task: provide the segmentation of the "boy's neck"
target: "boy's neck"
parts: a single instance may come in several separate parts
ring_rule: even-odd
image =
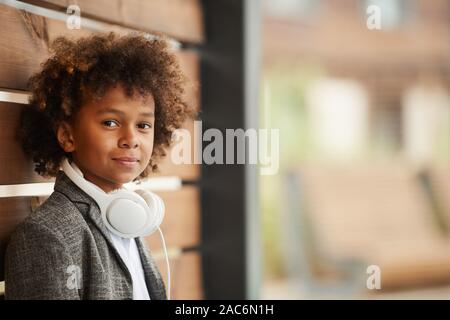
[[[77,165],[75,160],[71,160],[73,161],[69,162],[70,164],[76,172],[78,174],[85,180],[89,183],[93,184],[92,185],[106,193],[112,193],[123,188],[123,185],[118,185],[117,187],[107,186],[102,186],[88,178],[90,177],[85,175],[82,169]]]

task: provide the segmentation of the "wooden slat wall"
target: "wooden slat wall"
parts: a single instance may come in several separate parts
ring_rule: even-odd
[[[26,94],[28,79],[39,67],[48,55],[48,44],[58,36],[62,35],[75,39],[96,32],[85,28],[78,30],[68,30],[64,21],[37,15],[4,5],[0,5],[0,29],[2,33],[0,40],[0,89],[22,90]],[[129,32],[129,28],[145,31],[161,32],[183,42],[200,43],[203,39],[202,13],[200,4],[198,0],[177,1],[173,0],[167,1],[115,1],[70,1],[71,4],[79,3],[82,16],[111,24],[107,31],[111,30],[123,34]],[[164,198],[166,206],[166,216],[162,226],[168,251],[180,251],[184,248],[192,248],[189,252],[178,254],[170,258],[172,270],[172,298],[177,299],[199,299],[203,298],[201,264],[201,253],[194,249],[200,245],[200,217],[199,190],[196,185],[188,185],[176,191],[157,192]],[[2,146],[0,150],[0,185],[29,183],[48,181],[33,172],[32,162],[25,157],[16,138],[16,134],[20,112],[26,105],[8,102],[0,102],[0,142]],[[37,197],[18,197],[16,198],[0,198],[0,281],[3,280],[3,257],[8,237],[13,230],[31,211],[32,203],[36,201]],[[199,56],[195,51],[181,50],[176,52],[181,68],[189,80],[185,88],[186,93],[185,98],[188,103],[198,110],[200,109],[199,92]],[[173,164],[168,156],[159,164],[160,170],[155,176],[176,176],[188,181],[195,182],[201,177],[199,165],[190,164],[180,165]],[[52,1],[25,1],[32,4],[64,13],[67,0],[50,0]],[[161,243],[157,233],[145,239],[152,251],[161,257]],[[157,262],[165,280],[166,270],[164,259],[158,258]],[[193,139],[193,120],[188,120],[183,127],[190,131]]]
[[[201,275],[201,258],[199,252],[186,252],[176,256],[169,258],[169,262],[171,269],[171,298],[175,300],[181,299],[196,300],[203,299],[204,297],[203,291],[201,285],[202,280]],[[165,258],[160,256],[155,260],[165,282],[167,278]]]
[[[170,191],[158,192],[166,204],[166,215],[161,227],[168,247],[192,247],[198,245],[200,241],[200,236],[199,196],[198,188],[193,186],[184,186],[181,190],[175,191]],[[161,247],[160,238],[156,233],[147,238],[147,242],[151,247],[156,249]]]
[[[96,20],[103,21],[149,32],[160,32],[186,42],[200,43],[204,40],[203,20],[200,0],[98,0],[94,1],[86,0],[26,0],[24,2],[65,12],[68,5],[79,5],[82,17],[88,17]]]

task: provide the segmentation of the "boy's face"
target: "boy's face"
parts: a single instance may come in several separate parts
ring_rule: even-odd
[[[107,192],[120,188],[123,184],[131,181],[141,174],[147,166],[152,155],[154,134],[155,106],[154,98],[150,95],[146,100],[139,96],[131,98],[126,96],[121,85],[107,91],[101,100],[88,99],[82,106],[75,117],[72,125],[62,124],[58,129],[58,140],[66,152],[71,152],[74,161],[83,173],[85,178]]]

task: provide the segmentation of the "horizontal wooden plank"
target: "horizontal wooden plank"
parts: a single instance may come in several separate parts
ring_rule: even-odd
[[[0,87],[24,90],[29,77],[39,69],[39,65],[47,55],[47,44],[57,36],[62,35],[72,38],[78,38],[92,33],[85,29],[77,30],[71,30],[66,28],[63,22],[30,14],[22,14],[17,10],[0,4],[0,27],[6,36],[0,39],[0,83]],[[198,54],[192,51],[182,51],[176,53],[181,67],[188,79],[185,89],[185,101],[196,109],[199,110],[199,59]],[[23,155],[18,154],[20,148],[13,146],[11,150],[3,148],[0,157],[7,157],[11,166],[15,166],[13,171],[6,173],[0,173],[0,184],[35,182],[35,180],[24,179],[22,174],[16,175],[17,172],[22,170],[28,172],[27,168],[23,167]],[[198,179],[200,172],[199,165],[190,164],[182,165],[174,165],[168,157],[161,162],[159,175],[175,175],[187,180],[193,180]],[[18,113],[11,110],[12,123],[18,119]],[[187,121],[185,127],[189,129],[192,128],[193,121]],[[12,132],[6,132],[4,139],[12,137]],[[1,118],[5,123],[9,121],[3,114]],[[7,112],[0,109],[0,113]],[[48,34],[48,39],[43,35]],[[10,140],[12,145],[14,140]]]
[[[194,43],[201,43],[204,38],[204,34],[202,10],[200,0],[154,0],[150,1],[142,0],[99,0],[95,1],[81,0],[26,0],[25,2],[62,12],[66,12],[68,5],[79,5],[81,17],[85,17],[96,20],[102,21],[152,33],[157,32],[163,33],[182,41]]]
[[[177,53],[178,60],[180,67],[184,74],[188,78],[184,88],[186,92],[185,97],[186,102],[196,110],[197,112],[200,111],[200,103],[201,105],[200,96],[200,57],[198,53],[194,51],[190,50],[182,50]]]
[[[199,252],[195,251],[191,251],[172,257],[168,258],[171,270],[171,300],[200,300],[204,298],[204,293],[202,283],[201,256]],[[163,256],[159,256],[155,261],[160,271],[167,288],[167,271],[165,259]]]
[[[0,4],[0,28],[2,31],[2,35],[0,39],[0,87],[15,89],[25,89],[29,76],[38,70],[40,62],[46,57],[46,50],[43,43],[38,39],[33,37],[28,30],[21,13],[17,10]],[[37,18],[36,25],[40,25],[46,20]]]
[[[197,187],[193,186],[184,186],[181,190],[173,192],[158,192],[165,203],[166,209],[164,220],[161,226],[167,247],[189,247],[199,245],[200,241],[200,216],[199,191]],[[158,231],[146,238],[149,247],[154,251],[162,250],[161,240]]]

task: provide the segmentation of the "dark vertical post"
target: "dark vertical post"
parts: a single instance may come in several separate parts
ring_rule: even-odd
[[[246,257],[245,176],[245,166],[236,164],[202,165],[201,195],[202,215],[202,266],[204,278],[205,299],[246,299]],[[217,128],[223,133],[225,146],[225,129],[245,128],[244,63],[244,0],[203,0],[203,6],[205,23],[206,41],[201,48],[202,118],[204,131],[210,128]],[[226,153],[224,149],[224,162]]]

